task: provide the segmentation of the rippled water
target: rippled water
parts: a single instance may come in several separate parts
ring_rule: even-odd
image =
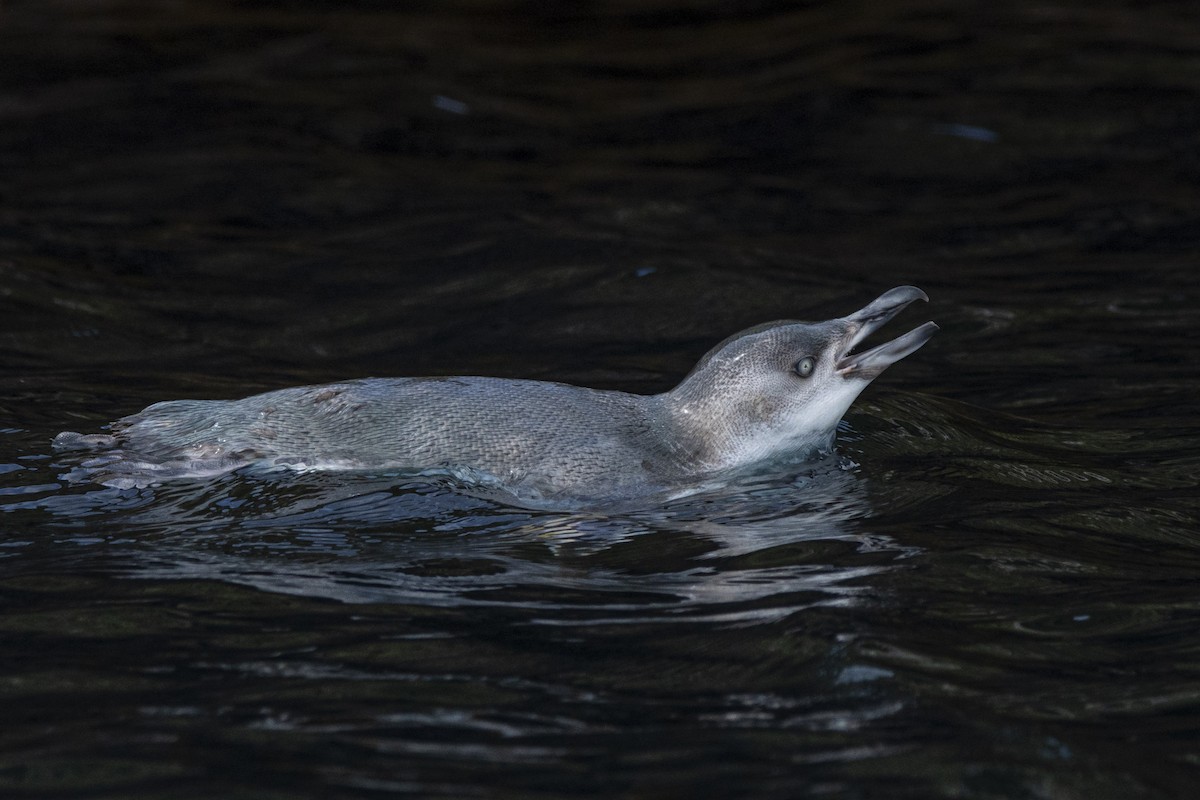
[[[10,2],[0,20],[0,795],[7,797],[869,797],[1074,798],[1191,797],[1200,775],[1200,532],[1196,253],[1200,250],[1200,17],[1190,4],[851,2],[549,5],[451,2],[397,9],[381,2]],[[67,485],[48,441],[60,429],[91,430],[159,399],[239,396],[270,388],[369,375],[478,374],[530,377],[647,392],[669,388],[714,341],[757,321],[841,315],[903,282],[923,287],[942,333],[879,380],[847,415],[837,457],[784,476],[621,515],[534,513],[432,486],[349,476],[242,474],[134,491]]]

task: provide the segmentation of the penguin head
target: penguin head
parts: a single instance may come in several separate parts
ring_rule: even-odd
[[[675,415],[685,418],[690,429],[709,433],[722,462],[735,466],[803,450],[829,450],[839,421],[862,390],[887,367],[918,349],[939,329],[931,321],[885,344],[856,353],[856,346],[913,302],[929,298],[916,287],[904,286],[890,290],[860,310],[846,316],[822,322],[778,321],[758,325],[729,337],[704,355],[685,379],[669,395]]]

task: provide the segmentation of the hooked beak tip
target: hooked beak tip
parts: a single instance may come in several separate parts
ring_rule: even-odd
[[[860,353],[850,353],[852,349],[873,332],[885,324],[907,306],[918,300],[928,301],[928,297],[922,290],[912,286],[901,286],[888,291],[859,311],[845,318],[850,324],[850,332],[845,345],[845,349],[836,366],[836,373],[846,378],[857,376],[874,378],[890,365],[910,354],[925,344],[940,327],[935,323],[929,322],[891,341]]]

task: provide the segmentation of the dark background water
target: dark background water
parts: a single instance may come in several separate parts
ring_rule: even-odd
[[[9,0],[0,14],[0,796],[8,797],[872,797],[1077,798],[1191,797],[1200,776],[1200,591],[1195,261],[1200,245],[1200,13],[1194,3],[700,2],[493,3]],[[240,476],[127,492],[64,485],[48,440],[60,429],[90,430],[161,398],[242,396],[262,389],[366,375],[470,373],[545,378],[642,392],[668,389],[707,347],[740,327],[773,318],[838,316],[902,282],[924,287],[941,334],[879,381],[849,413],[841,444],[846,469],[815,468],[783,483],[622,517],[527,513],[433,487],[320,476]]]

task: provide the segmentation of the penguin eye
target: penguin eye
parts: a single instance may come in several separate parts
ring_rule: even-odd
[[[815,357],[808,356],[799,360],[794,367],[796,374],[803,378],[807,378],[813,373],[815,366]]]

